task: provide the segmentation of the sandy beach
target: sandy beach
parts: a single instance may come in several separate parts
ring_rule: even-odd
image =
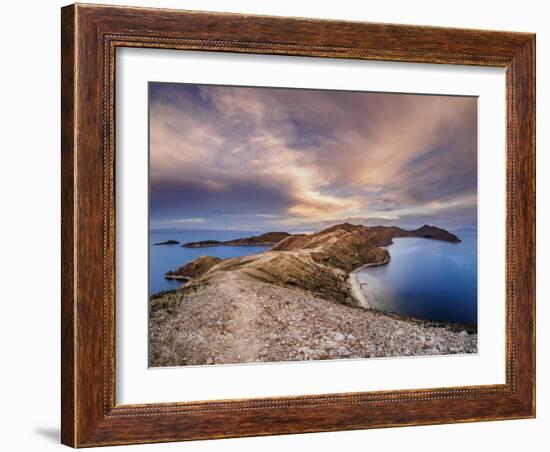
[[[358,273],[362,270],[367,267],[379,266],[388,264],[392,258],[388,258],[388,259],[380,263],[371,263],[363,265],[356,269],[350,272],[348,281],[351,287],[351,293],[354,298],[357,302],[358,306],[365,309],[373,309],[373,306],[369,303],[366,295],[364,291],[361,287],[361,283],[358,278]]]

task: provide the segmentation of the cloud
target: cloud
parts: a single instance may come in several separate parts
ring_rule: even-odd
[[[173,223],[180,224],[198,224],[206,222],[204,218],[179,218],[177,219],[172,220]]]
[[[196,85],[150,84],[150,158],[151,212],[153,217],[168,220],[182,217],[205,218],[207,223],[215,223],[220,216],[239,215],[248,215],[250,221],[271,224],[276,220],[294,224],[339,220],[348,217],[383,217],[385,212],[402,216],[437,212],[439,205],[447,205],[467,196],[471,205],[476,205],[477,179],[477,106],[475,98],[308,90],[231,87]]]

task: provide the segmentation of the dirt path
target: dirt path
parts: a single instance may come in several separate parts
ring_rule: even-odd
[[[221,272],[206,285],[190,290],[174,291],[152,302],[150,320],[151,366],[167,366],[269,362],[400,356],[433,355],[460,353],[473,353],[477,351],[477,334],[463,326],[415,320],[331,302],[307,291],[283,287]]]
[[[257,327],[258,307],[256,303],[250,302],[250,294],[247,294],[245,290],[241,288],[239,282],[232,274],[228,274],[225,283],[224,289],[226,297],[231,300],[234,307],[232,318],[230,322],[229,329],[235,332],[235,339],[231,348],[231,356],[228,356],[230,362],[254,362],[258,359],[260,346],[257,336],[259,332]]]

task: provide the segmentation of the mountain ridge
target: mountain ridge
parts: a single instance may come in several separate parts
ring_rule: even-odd
[[[177,269],[182,278],[191,278],[182,288],[150,297],[150,366],[166,366],[316,360],[333,359],[473,353],[477,351],[477,334],[475,326],[444,322],[433,322],[409,318],[370,309],[353,292],[353,272],[364,265],[385,265],[391,257],[386,247],[396,237],[425,237],[456,243],[459,238],[439,228],[428,226],[409,231],[393,227],[369,227],[344,224],[311,234],[286,236],[268,251],[236,258],[222,259],[204,255]]]
[[[169,277],[180,276],[190,280],[187,286],[191,287],[197,284],[206,284],[217,274],[226,275],[230,273],[238,276],[287,287],[295,287],[310,291],[326,299],[350,305],[360,306],[364,304],[355,296],[348,278],[352,271],[365,265],[382,265],[388,263],[391,257],[386,247],[392,244],[394,238],[415,237],[446,241],[452,243],[459,243],[460,239],[446,230],[433,226],[425,225],[413,231],[409,231],[393,226],[367,226],[342,223],[311,234],[267,233],[253,238],[257,242],[268,237],[272,239],[283,237],[268,250],[262,253],[220,260],[203,256],[165,275]],[[242,243],[250,238],[229,241]],[[193,270],[200,267],[200,275]]]

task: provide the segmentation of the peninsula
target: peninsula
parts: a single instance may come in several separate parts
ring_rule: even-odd
[[[474,352],[478,349],[476,327],[451,323],[422,321],[372,310],[354,287],[354,271],[366,265],[382,265],[390,262],[389,246],[394,238],[417,237],[459,243],[458,237],[438,227],[426,225],[411,231],[396,227],[377,226],[373,227],[343,223],[312,234],[293,235],[279,232],[229,241],[235,244],[267,243],[281,237],[267,252],[227,259],[203,256],[169,273],[179,279],[188,279],[188,283],[180,289],[150,297],[151,366],[166,366],[196,364],[277,361],[441,354]],[[195,245],[206,242],[194,242],[193,247],[213,245]]]

